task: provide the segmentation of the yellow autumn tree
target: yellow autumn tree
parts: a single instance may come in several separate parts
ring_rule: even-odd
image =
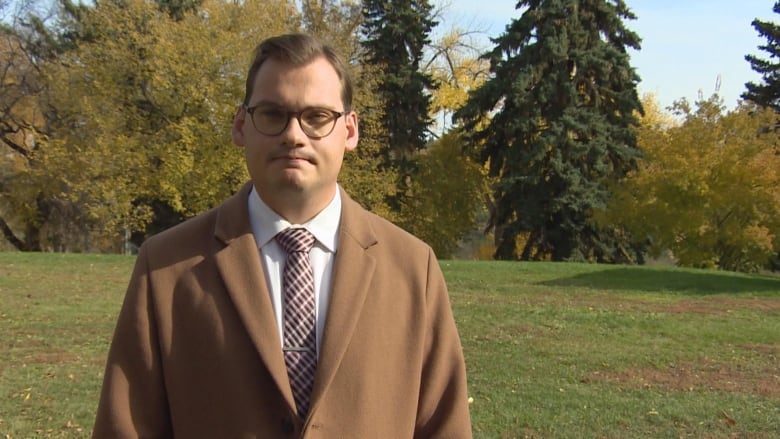
[[[647,239],[655,256],[668,249],[680,265],[743,271],[754,271],[766,265],[780,251],[780,155],[778,151],[777,115],[770,110],[763,110],[744,104],[732,111],[725,111],[717,95],[697,102],[692,109],[685,101],[678,102],[675,108],[681,118],[678,124],[662,113],[652,99],[644,101],[645,114],[638,136],[639,145],[645,153],[640,168],[623,186],[616,188],[609,209],[598,216],[602,223],[622,225],[636,237]]]
[[[430,144],[418,159],[418,169],[411,183],[410,195],[406,204],[402,205],[399,224],[430,244],[440,258],[449,258],[453,256],[462,238],[476,228],[476,221],[487,190],[485,173],[483,168],[463,154],[462,139],[459,132],[451,131]]]
[[[173,11],[152,0],[103,1],[77,5],[61,0],[68,11],[67,28],[52,29],[47,38],[64,29],[77,42],[62,52],[50,51],[52,57],[36,66],[42,86],[37,94],[26,93],[32,102],[27,109],[38,111],[43,129],[36,132],[33,146],[15,166],[3,162],[0,213],[4,235],[15,237],[18,249],[66,251],[119,251],[131,233],[134,242],[217,204],[247,179],[241,151],[230,142],[230,122],[243,96],[244,78],[256,43],[274,34],[304,30],[326,39],[349,61],[356,81],[355,106],[361,121],[361,141],[357,152],[347,155],[341,182],[356,199],[371,210],[392,219],[399,213],[388,209],[387,198],[395,192],[395,170],[376,167],[385,144],[374,80],[379,76],[358,63],[360,47],[356,30],[361,18],[359,2],[334,0],[242,2],[203,0]]]
[[[430,49],[431,54],[424,68],[431,76],[439,87],[431,91],[432,99],[431,109],[442,132],[446,131],[452,128],[450,119],[455,111],[464,105],[468,98],[469,92],[475,90],[485,82],[489,73],[489,64],[487,60],[479,57],[481,48],[471,41],[471,32],[456,28],[452,28],[432,44]]]
[[[124,231],[139,231],[139,239],[211,207],[231,193],[247,178],[240,150],[232,145],[230,139],[230,122],[243,93],[245,73],[255,44],[266,37],[295,29],[296,8],[294,2],[284,0],[240,3],[215,0],[206,0],[194,11],[187,12],[174,20],[154,2],[143,0],[129,0],[121,2],[98,2],[83,14],[80,21],[82,40],[77,49],[66,53],[49,72],[49,82],[61,86],[51,89],[51,100],[59,115],[55,132],[41,149],[44,163],[40,178],[59,176],[55,184],[64,200],[80,208],[89,227],[89,244],[79,246],[84,250],[117,251]]]
[[[28,251],[41,251],[45,237],[53,222],[62,224],[60,212],[43,185],[37,184],[33,174],[38,165],[36,160],[40,144],[45,138],[46,119],[44,115],[45,106],[40,103],[45,87],[41,74],[41,65],[47,61],[34,53],[30,42],[16,28],[0,26],[0,231],[5,242],[17,250]]]

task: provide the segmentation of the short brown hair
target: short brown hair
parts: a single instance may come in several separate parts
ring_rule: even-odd
[[[340,79],[342,88],[341,96],[345,111],[351,110],[352,104],[353,86],[351,77],[346,66],[334,49],[313,36],[302,34],[286,34],[269,38],[260,43],[255,49],[254,58],[247,74],[244,104],[248,105],[253,92],[255,77],[262,64],[269,59],[274,59],[295,66],[303,66],[320,57],[324,57],[332,65]]]

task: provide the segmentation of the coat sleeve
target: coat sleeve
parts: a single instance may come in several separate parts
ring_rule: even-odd
[[[426,296],[427,331],[425,343],[425,355],[422,376],[422,381],[418,404],[417,424],[415,434],[416,438],[472,438],[469,410],[465,363],[459,336],[452,313],[445,282],[439,265],[431,249],[429,250],[428,267],[428,280]]]
[[[172,437],[167,400],[162,372],[152,289],[149,284],[148,249],[141,248],[118,319],[108,356],[102,389],[93,432],[93,438],[159,438]]]

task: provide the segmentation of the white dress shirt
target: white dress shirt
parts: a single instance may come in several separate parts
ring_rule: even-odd
[[[298,225],[292,224],[273,211],[259,196],[254,187],[248,197],[249,220],[256,243],[258,247],[276,318],[280,341],[284,340],[283,334],[282,293],[282,275],[287,253],[274,238],[278,233],[291,227],[303,227],[313,234],[316,240],[309,255],[314,277],[317,352],[319,356],[330,295],[333,264],[338,242],[338,229],[341,213],[341,200],[339,190],[337,190],[333,199],[323,210],[307,223]]]

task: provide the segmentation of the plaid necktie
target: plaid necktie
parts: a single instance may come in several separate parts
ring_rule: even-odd
[[[290,228],[277,234],[275,238],[288,253],[287,261],[283,271],[283,323],[284,355],[293,394],[299,416],[303,419],[307,416],[317,362],[314,287],[313,274],[309,259],[309,253],[315,241],[314,236],[304,228]]]

